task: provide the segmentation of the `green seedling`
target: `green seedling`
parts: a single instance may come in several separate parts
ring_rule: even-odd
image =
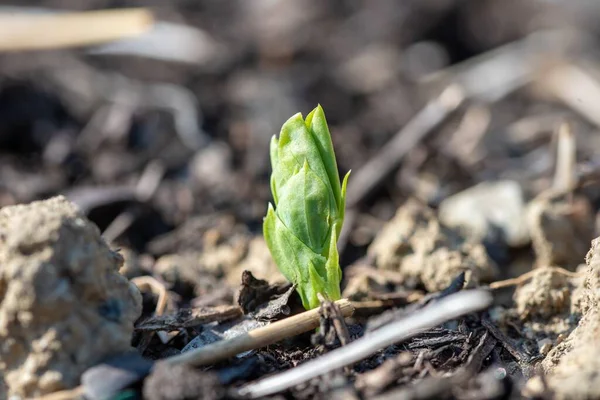
[[[299,112],[283,124],[279,137],[273,136],[270,146],[270,155],[272,168],[271,189],[275,205],[269,204],[263,226],[264,236],[271,254],[282,274],[295,285],[305,308],[310,309],[319,306],[318,293],[331,300],[339,300],[341,275],[337,243],[344,219],[345,197],[349,172],[344,178],[341,185],[330,134],[322,107],[318,106],[303,119]]]

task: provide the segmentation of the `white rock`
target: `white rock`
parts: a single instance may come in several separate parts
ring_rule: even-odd
[[[499,228],[508,244],[515,247],[526,245],[530,241],[530,237],[527,226],[525,216],[526,211],[523,193],[519,184],[514,181],[506,180],[495,182],[484,182],[448,198],[440,204],[439,217],[443,224],[453,227],[460,227],[468,230],[475,236],[482,239],[487,236],[494,227]]]

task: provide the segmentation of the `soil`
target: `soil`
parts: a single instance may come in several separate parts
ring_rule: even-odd
[[[0,53],[0,382],[0,398],[29,398],[81,387],[86,398],[213,399],[236,398],[242,386],[305,363],[411,313],[427,312],[425,306],[462,289],[485,288],[495,296],[491,308],[427,330],[347,367],[269,397],[273,398],[439,399],[599,398],[600,294],[600,190],[598,64],[600,8],[589,2],[543,2],[532,0],[455,0],[358,2],[274,1],[34,0],[26,4],[48,10],[84,10],[148,6],[165,28],[182,23],[196,29],[187,60],[168,59],[164,47],[183,48],[185,41],[153,47],[153,57],[111,53],[110,47]],[[351,169],[345,225],[339,241],[343,296],[358,304],[355,315],[343,321],[330,304],[323,304],[319,329],[203,367],[164,367],[159,360],[247,332],[304,311],[297,294],[277,269],[262,237],[262,222],[270,197],[269,139],[293,113],[307,113],[319,103],[326,112],[341,176]],[[565,122],[570,135],[557,135]]]

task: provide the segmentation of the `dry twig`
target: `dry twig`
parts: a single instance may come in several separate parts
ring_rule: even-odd
[[[253,330],[245,334],[227,340],[223,340],[207,346],[193,350],[160,361],[173,365],[180,364],[189,364],[198,366],[211,364],[228,358],[243,352],[259,348],[275,343],[279,341],[314,329],[318,327],[320,320],[319,309],[313,309],[302,313],[270,324],[264,327]],[[334,302],[340,309],[341,313],[346,317],[352,315],[354,308],[351,302],[345,299]]]
[[[141,291],[145,290],[149,290],[153,293],[158,296],[157,303],[155,310],[155,315],[159,316],[164,314],[168,303],[168,292],[165,286],[161,282],[150,276],[142,276],[131,279],[131,282],[135,284]],[[167,343],[169,340],[168,334],[162,330],[157,333],[163,343]],[[146,332],[147,337],[145,342],[148,342],[154,332]]]
[[[84,390],[83,386],[78,386],[72,389],[64,390],[55,392],[35,398],[35,399],[40,400],[71,400],[81,398]]]
[[[542,76],[538,81],[538,85],[544,90],[548,91],[556,98],[598,127],[600,127],[600,82],[585,70],[571,63],[564,62],[551,69],[547,74]]]
[[[142,321],[137,323],[134,329],[137,331],[170,331],[188,328],[213,322],[221,322],[243,316],[243,310],[238,306],[221,306],[219,307],[196,308],[188,309],[181,309],[176,314],[168,315],[158,315],[150,317]]]
[[[560,267],[542,267],[534,269],[517,277],[504,280],[500,281],[493,282],[488,286],[492,289],[499,289],[504,287],[521,285],[538,273],[545,269],[548,269],[552,271],[566,276],[572,278],[578,278],[584,276],[581,273],[570,271]]]
[[[135,197],[138,201],[143,203],[149,201],[154,195],[159,186],[166,171],[165,166],[158,160],[153,160],[147,164],[136,185],[135,192]],[[106,241],[110,243],[115,241],[121,235],[132,225],[139,213],[138,206],[134,205],[129,207],[119,214],[109,225],[102,234]]]
[[[486,308],[492,303],[492,297],[489,292],[481,290],[472,290],[457,293],[442,299],[419,311],[385,326],[376,331],[345,346],[332,351],[314,360],[310,361],[290,370],[245,386],[240,390],[238,394],[254,398],[266,396],[285,390],[314,378],[358,361],[375,353],[382,348],[407,339],[425,330],[466,314]]]
[[[121,9],[55,14],[5,13],[0,13],[0,51],[16,51],[65,48],[92,45],[140,35],[150,29],[154,21],[151,13],[145,9]]]
[[[350,335],[346,324],[344,320],[344,316],[341,311],[339,307],[333,302],[326,300],[319,292],[318,297],[321,303],[321,310],[324,316],[331,319],[337,336],[340,341],[341,345],[344,346],[350,342]]]
[[[380,183],[401,161],[405,155],[409,152],[435,128],[464,102],[464,93],[459,85],[450,85],[437,97],[432,100],[405,125],[377,154],[355,173],[349,183],[346,203],[349,208],[354,207]]]
[[[555,173],[553,183],[553,189],[557,191],[566,193],[571,191],[575,187],[576,179],[576,144],[575,137],[569,124],[565,122],[566,123],[561,124],[557,132],[557,143],[556,162]]]
[[[166,287],[156,279],[150,276],[142,276],[131,279],[131,282],[135,284],[140,290],[140,291],[149,290],[154,294],[158,296],[157,305],[155,311],[155,315],[162,315],[166,309],[168,301],[168,293]]]

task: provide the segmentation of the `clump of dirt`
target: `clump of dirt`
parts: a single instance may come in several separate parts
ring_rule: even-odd
[[[545,192],[532,201],[528,206],[527,220],[532,240],[533,247],[536,254],[536,262],[538,266],[558,265],[562,267],[573,269],[578,266],[585,255],[594,236],[595,224],[594,212],[588,200],[583,197],[573,197],[568,193]]]
[[[232,293],[238,285],[243,272],[248,271],[260,278],[268,278],[271,283],[283,283],[287,281],[277,268],[262,237],[253,237],[249,234],[235,236],[232,240],[222,243],[205,244],[203,252],[191,251],[164,255],[157,260],[153,268],[154,272],[167,282],[174,291],[196,297],[202,296],[220,288],[228,289]]]
[[[266,279],[272,284],[279,283],[283,283],[287,282],[286,278],[283,276],[277,267],[262,236],[257,236],[250,239],[248,244],[247,251],[244,258],[226,272],[226,280],[231,285],[238,285],[240,277],[244,271],[249,271],[254,275],[261,278]]]
[[[217,375],[209,371],[205,372],[200,371],[185,365],[167,365],[163,363],[157,363],[151,375],[145,380],[143,390],[144,398],[151,400],[186,399],[214,400],[224,398],[225,390],[219,382]]]
[[[255,278],[250,271],[244,271],[242,274],[242,283],[237,295],[237,302],[246,314],[256,310],[261,305],[268,302],[273,296],[285,293],[290,288],[285,286],[268,284],[270,283],[265,280]]]
[[[403,291],[402,284],[403,277],[396,271],[376,269],[364,260],[360,260],[345,268],[344,272],[345,286],[342,296],[351,300],[356,301],[371,299],[388,295],[393,296]]]
[[[448,286],[451,280],[465,270],[470,272],[470,284],[492,280],[497,269],[493,261],[489,258],[483,244],[464,237],[457,231],[444,226],[438,220],[433,210],[415,200],[409,200],[399,208],[391,221],[382,229],[368,249],[368,254],[374,261],[377,268],[395,270],[403,276],[405,286],[412,287],[423,285],[430,292],[439,291]]]
[[[220,286],[218,275],[204,269],[200,262],[200,255],[194,252],[178,254],[170,254],[160,257],[155,263],[153,267],[153,272],[168,284],[171,290],[184,296],[189,297],[197,297],[211,292],[215,289]]]
[[[573,286],[570,282],[568,277],[549,268],[539,268],[535,273],[529,282],[517,288],[514,295],[514,299],[519,317],[523,320],[530,320],[536,318],[549,318],[558,314],[570,313],[571,292]]]
[[[565,340],[552,349],[542,363],[542,367],[548,375],[548,385],[554,390],[556,399],[587,399],[600,397],[600,376],[598,372],[600,368],[600,350],[598,346],[600,339],[600,237],[592,241],[592,246],[586,257],[587,271],[582,285],[581,296],[573,300],[573,312],[583,314],[577,326]]]
[[[108,356],[129,350],[134,321],[138,318],[141,312],[141,296],[137,288],[118,272],[124,260],[118,253],[112,251],[101,237],[98,229],[71,203],[60,196],[44,201],[34,202],[27,205],[9,206],[0,210],[0,342],[0,372],[4,375],[10,395],[32,397],[75,386],[79,383],[79,377],[88,368]]]
[[[582,279],[566,275],[559,270],[548,267],[542,267],[533,271],[533,275],[529,281],[516,289],[513,298],[516,306],[506,312],[506,316],[510,318],[516,326],[520,326],[520,335],[525,338],[537,344],[537,351],[542,355],[546,355],[550,349],[575,328],[579,316],[574,310],[573,304],[578,295],[577,289],[581,283]]]
[[[124,261],[122,266],[118,272],[129,279],[147,274],[154,262],[155,261],[153,257],[147,254],[140,255],[128,247],[118,249],[119,254],[123,257]]]

